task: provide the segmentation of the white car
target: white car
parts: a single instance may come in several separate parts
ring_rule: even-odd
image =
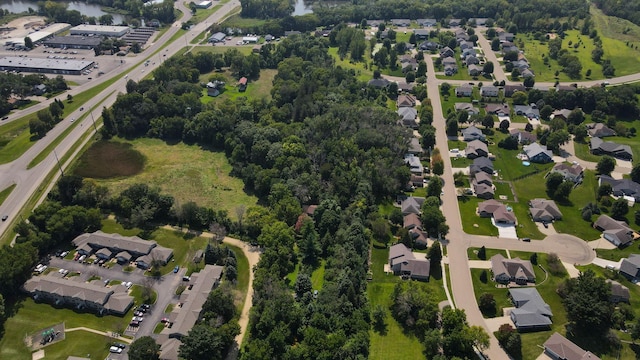
[[[118,353],[118,354],[122,353],[123,349],[120,348],[116,346],[111,346],[109,349],[110,353]]]
[[[72,124],[75,120],[75,118],[71,118],[70,121]]]
[[[132,321],[135,321],[142,322],[144,318],[139,316],[134,316],[132,319]]]

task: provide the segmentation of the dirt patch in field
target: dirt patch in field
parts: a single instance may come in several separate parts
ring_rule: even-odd
[[[131,144],[111,141],[100,141],[92,145],[80,158],[78,164],[74,170],[74,174],[84,177],[100,179],[107,179],[132,176],[142,171],[144,167],[145,159],[143,155],[133,148]]]

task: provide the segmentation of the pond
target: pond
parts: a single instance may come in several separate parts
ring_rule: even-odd
[[[86,2],[76,1],[59,1],[68,4],[67,10],[77,10],[82,14],[88,16],[92,16],[97,18],[108,13],[103,11],[99,5],[95,4],[90,4]],[[28,0],[0,0],[0,8],[3,9],[8,10],[13,13],[17,13],[28,12],[29,7],[30,8],[37,11],[38,7],[38,1]],[[125,19],[124,15],[116,14],[111,14],[114,20],[114,24],[121,24]]]

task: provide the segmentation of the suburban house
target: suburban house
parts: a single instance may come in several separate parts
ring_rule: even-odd
[[[502,31],[503,32],[499,32],[498,35],[500,42],[511,42],[514,40],[515,36],[513,33],[510,33]]]
[[[473,176],[472,183],[481,184],[483,184],[491,186],[493,185],[492,180],[492,176],[484,172],[479,172],[474,175]]]
[[[102,315],[110,314],[123,315],[130,309],[134,302],[134,298],[128,294],[126,287],[121,285],[110,287],[106,287],[101,283],[98,285],[79,281],[79,277],[69,279],[57,276],[58,272],[46,275],[33,277],[24,284],[24,290],[29,293],[37,301],[45,301],[58,305],[62,305],[79,309],[87,309]]]
[[[417,100],[414,95],[408,94],[400,94],[402,95],[398,95],[397,102],[397,106],[398,108],[403,107],[412,107],[416,106]]]
[[[474,159],[472,164],[470,165],[469,170],[471,175],[475,175],[479,172],[484,172],[491,175],[494,173],[494,169],[493,162],[489,158],[485,157],[480,157],[475,159]]]
[[[560,118],[564,120],[567,120],[572,111],[573,110],[565,109],[557,109],[552,112],[551,116],[552,120],[554,118]]]
[[[519,144],[529,144],[533,143],[537,141],[537,136],[533,133],[529,132],[519,129],[511,129],[510,132],[510,136],[513,137],[517,139]]]
[[[99,231],[95,232],[82,234],[75,238],[72,242],[80,254],[87,255],[105,249],[109,251],[102,251],[100,257],[107,259],[114,255],[118,261],[122,263],[128,258],[136,261],[139,267],[147,268],[154,259],[165,265],[173,256],[173,250],[159,246],[152,240],[145,240],[135,236],[131,237],[127,237],[117,234],[110,234]]]
[[[640,202],[640,184],[637,183],[628,178],[620,179],[615,179],[607,175],[599,175],[599,185],[606,184],[610,184],[612,189],[612,194],[617,197],[625,197],[632,198],[636,202]]]
[[[239,79],[238,84],[238,91],[242,92],[246,91],[248,81],[246,77],[243,77]]]
[[[453,57],[455,53],[450,47],[446,46],[440,52],[440,58],[444,59],[446,58]],[[444,61],[443,59],[443,63],[444,65]]]
[[[516,223],[516,218],[514,214],[508,210],[504,204],[495,200],[491,199],[485,201],[478,204],[478,215],[481,217],[492,217],[497,224],[503,224],[512,225]]]
[[[478,57],[474,55],[469,55],[464,59],[467,66],[472,65],[479,65],[480,63],[480,59],[478,59]],[[481,67],[479,67],[479,71],[482,72],[483,68]]]
[[[407,229],[416,247],[421,248],[427,248],[427,233],[423,231],[421,219],[419,215],[411,213],[403,217],[403,228]]]
[[[414,71],[418,68],[417,61],[414,59],[408,61],[402,62],[401,63],[402,72],[406,74],[407,72],[412,71]]]
[[[555,88],[557,92],[568,91],[575,91],[577,87],[570,85],[563,85],[559,84],[555,86]]]
[[[500,116],[509,116],[511,109],[508,103],[490,103],[485,106],[485,111],[489,114],[494,114]]]
[[[410,25],[411,21],[410,19],[392,19],[390,20],[392,24],[392,25],[400,27],[407,27]]]
[[[488,18],[471,18],[467,21],[467,25],[469,25],[474,26],[472,25],[481,26],[485,26],[488,20]]]
[[[40,96],[46,93],[47,89],[46,85],[42,84],[37,84],[39,85],[34,85],[32,90],[34,95]]]
[[[475,115],[479,114],[480,110],[476,107],[474,106],[470,103],[455,103],[454,105],[454,109],[456,112],[459,111],[464,111],[468,113],[470,115]]]
[[[494,86],[483,86],[480,91],[481,96],[486,97],[497,97],[499,94],[499,88]]]
[[[604,141],[601,139],[596,137],[592,137],[590,141],[590,148],[592,153],[596,155],[609,155],[618,158],[626,160],[631,160],[633,156],[632,150],[629,145],[618,144],[613,142]]]
[[[613,280],[608,279],[605,281],[611,285],[611,296],[610,301],[617,304],[621,302],[628,303],[630,302],[630,293],[628,288],[618,282]]]
[[[376,19],[368,20],[368,19],[366,20],[367,26],[373,27],[377,27],[380,25],[385,23],[385,21],[383,20]]]
[[[519,84],[517,85],[505,85],[504,88],[504,93],[505,97],[510,97],[517,91],[525,92],[526,91],[526,87],[524,87],[524,85]]]
[[[485,136],[480,129],[479,129],[473,125],[470,126],[461,130],[461,131],[464,141],[485,140]],[[458,104],[467,104],[465,103],[455,103]]]
[[[547,149],[546,145],[541,145],[535,141],[534,143],[527,145],[523,146],[523,151],[526,155],[530,162],[539,163],[547,163],[552,161],[553,155],[551,151]]]
[[[541,198],[537,198],[533,199],[529,202],[529,211],[532,217],[533,221],[537,222],[550,223],[563,217],[561,212],[553,200],[550,200]]]
[[[452,27],[459,26],[461,22],[461,19],[453,18],[449,20],[449,26]]]
[[[424,171],[424,169],[419,157],[416,156],[412,154],[406,154],[404,158],[404,162],[408,165],[412,174],[419,175],[423,175]]]
[[[466,157],[470,159],[474,159],[478,157],[485,157],[489,155],[487,144],[479,140],[471,140],[467,145],[465,149]]]
[[[539,119],[540,115],[539,110],[535,104],[532,104],[528,105],[515,105],[514,107],[514,111],[516,115],[519,115],[524,116],[530,118]]]
[[[419,215],[415,213],[411,213],[404,216],[403,217],[403,228],[408,229],[406,230],[411,230],[415,228],[422,228],[422,224],[421,219]]]
[[[444,74],[447,76],[452,76],[457,73],[458,69],[457,70],[457,65],[448,64],[444,66]]]
[[[463,50],[470,49],[474,47],[474,46],[473,42],[467,41],[461,41],[459,45],[460,49]]]
[[[397,84],[399,93],[400,92],[412,92],[415,86],[413,83],[400,82],[398,83]]]
[[[510,317],[517,330],[525,330],[548,329],[552,323],[551,318],[553,315],[549,305],[544,300],[540,295],[536,288],[531,287],[529,288],[515,288],[509,289],[509,295],[517,309],[510,310]]]
[[[446,57],[442,59],[442,64],[446,66],[447,65],[457,66],[457,64],[456,60],[452,57]]]
[[[394,274],[416,280],[428,281],[430,274],[430,263],[428,259],[417,259],[410,249],[400,242],[390,247],[389,252],[388,263],[390,268]]]
[[[418,124],[416,120],[417,118],[417,110],[412,107],[398,107],[397,113],[401,119],[399,121],[401,125],[414,129],[418,129]]]
[[[401,211],[404,216],[411,214],[421,214],[421,207],[425,199],[420,197],[408,197],[402,201],[400,205],[401,205]]]
[[[379,88],[385,88],[389,86],[390,82],[389,80],[383,78],[380,78],[376,79],[372,79],[368,81],[368,86]]]
[[[581,183],[583,178],[584,173],[584,169],[578,164],[558,163],[552,168],[551,173],[558,173],[562,175],[565,180],[571,181],[575,183]]]
[[[535,76],[534,72],[530,69],[528,69],[530,68],[526,69],[521,72],[521,76],[524,78],[535,77]]]
[[[599,138],[611,136],[615,136],[616,132],[612,129],[611,129],[604,124],[602,123],[590,123],[592,124],[586,124],[588,133],[591,137],[599,137]]]
[[[416,40],[417,39],[423,40],[428,38],[430,33],[430,30],[422,29],[415,29],[413,32],[415,36]]]
[[[620,273],[632,282],[635,279],[640,279],[640,255],[636,254],[630,254],[628,258],[622,259],[620,267]]]
[[[413,154],[420,154],[424,152],[424,151],[421,144],[420,143],[419,139],[415,137],[412,137],[408,145],[408,153]]]
[[[419,49],[425,51],[432,51],[436,50],[440,48],[440,44],[437,43],[432,41],[424,41],[419,45]]]
[[[437,25],[437,20],[435,19],[417,19],[416,21],[419,26],[428,27],[432,27]]]
[[[480,66],[475,64],[467,64],[468,66],[468,75],[471,76],[475,77],[480,75],[482,73],[482,69],[484,69]]]
[[[207,95],[210,96],[215,97],[221,94],[221,90],[224,90],[225,84],[225,82],[217,80],[212,81],[214,82],[210,82],[206,84],[207,91]]]
[[[472,96],[473,90],[473,86],[467,84],[459,86],[455,89],[455,93],[457,97],[468,97]]]
[[[601,359],[594,354],[584,350],[577,345],[556,332],[544,343],[544,353],[554,360],[599,360]]]
[[[478,198],[485,199],[493,199],[495,196],[495,190],[494,190],[492,185],[489,185],[485,183],[479,183],[475,182],[475,178],[472,182],[473,191]],[[487,173],[481,172],[477,174],[485,174]]]
[[[600,215],[594,224],[593,227],[602,232],[602,236],[607,240],[616,246],[621,247],[631,244],[634,239],[635,232],[623,221],[618,221],[606,215]]]
[[[529,283],[535,283],[535,274],[531,262],[527,260],[522,260],[518,258],[510,259],[504,258],[502,254],[497,254],[491,257],[491,268],[495,282],[506,284],[514,282],[520,285],[526,285]]]
[[[207,299],[210,292],[219,284],[223,271],[223,267],[215,265],[206,265],[200,272],[194,273],[190,276],[188,286],[180,296],[179,300],[180,306],[175,306],[172,311],[168,316],[170,327],[165,327],[158,336],[158,342],[163,344],[171,339],[179,340],[187,334],[201,317],[201,310]],[[165,353],[165,357],[160,357],[169,359]],[[178,358],[171,358],[176,360]]]

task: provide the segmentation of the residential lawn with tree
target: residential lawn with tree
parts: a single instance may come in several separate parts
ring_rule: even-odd
[[[470,234],[479,235],[498,236],[498,230],[491,222],[491,218],[482,218],[477,213],[478,204],[485,200],[474,197],[466,197],[466,196],[459,199],[458,203],[459,205],[463,228],[464,232]]]
[[[597,163],[601,158],[601,156],[595,155],[590,152],[589,144],[576,142],[574,141],[575,156],[585,161],[593,162]]]
[[[233,76],[229,70],[226,70],[220,73],[215,73],[223,75],[226,84],[225,89],[218,97],[212,97],[207,95],[207,89],[203,87],[201,102],[205,104],[211,102],[223,102],[236,99],[240,97],[255,98],[265,98],[266,100],[270,100],[271,96],[270,92],[272,87],[274,78],[277,73],[277,70],[271,69],[262,69],[260,72],[260,77],[254,81],[249,81],[245,91],[241,92],[236,84],[237,82],[237,78]],[[207,83],[209,78],[213,73],[200,75],[201,82]]]
[[[383,269],[388,260],[388,249],[380,249],[373,247],[371,253],[373,280],[368,283],[367,292],[371,307],[374,308],[378,305],[382,305],[385,310],[385,317],[386,329],[384,334],[374,330],[370,330],[371,338],[369,353],[369,359],[380,360],[394,358],[414,359],[423,357],[422,352],[423,347],[417,338],[407,335],[397,321],[393,318],[389,309],[392,302],[390,297],[397,282],[402,281],[399,277],[392,274],[385,274]],[[423,289],[432,295],[434,299],[438,302],[446,299],[441,277],[431,276],[429,282],[419,284]]]
[[[235,208],[242,205],[247,206],[255,205],[257,201],[256,197],[246,194],[242,180],[230,176],[231,167],[224,153],[204,150],[200,146],[181,143],[170,145],[158,139],[140,138],[128,142],[133,145],[133,149],[141,153],[146,159],[145,168],[139,173],[131,177],[107,180],[96,180],[101,185],[107,186],[112,194],[116,194],[136,183],[143,183],[153,187],[159,187],[163,193],[167,193],[174,197],[177,203],[183,204],[193,200],[200,206],[226,210],[231,218],[236,218]]]
[[[636,45],[640,42],[640,26],[637,25],[627,20],[611,16],[607,16],[594,6],[590,7],[591,18],[601,39],[605,58],[610,59],[616,70],[615,75],[620,76],[631,74],[637,72],[637,65],[640,60],[640,51],[635,47],[627,46],[627,42]]]
[[[486,258],[487,262],[493,255],[500,254],[507,258],[507,254],[505,249],[499,249],[485,248]],[[468,248],[467,251],[468,256],[469,260],[483,260],[478,257],[478,252],[480,248]]]
[[[341,60],[338,54],[338,47],[333,47],[328,49],[328,53],[334,58],[336,66],[340,66],[344,69],[350,69],[354,70],[356,74],[356,78],[360,81],[366,82],[373,79],[373,70],[365,68],[366,64],[370,63],[372,61],[370,57],[370,51],[365,51],[364,58],[362,62],[352,62],[348,56]]]

